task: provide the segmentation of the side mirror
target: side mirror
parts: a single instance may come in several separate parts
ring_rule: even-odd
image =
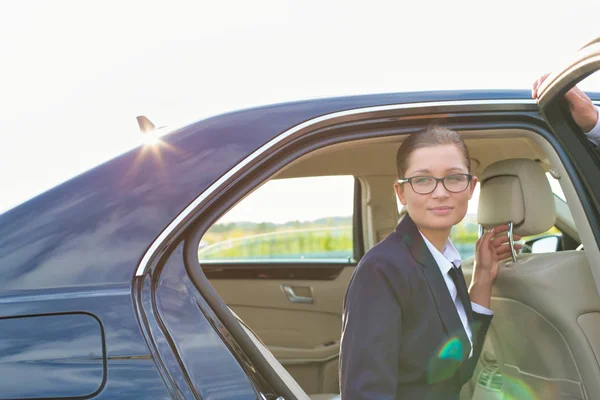
[[[560,235],[550,235],[552,236],[547,236],[535,238],[528,241],[523,245],[522,253],[546,253],[555,252],[560,249]]]

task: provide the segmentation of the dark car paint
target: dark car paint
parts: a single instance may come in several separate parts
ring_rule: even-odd
[[[178,389],[184,387],[201,398],[213,398],[217,397],[232,399],[256,398],[257,391],[233,354],[221,338],[222,333],[214,329],[214,322],[211,317],[203,313],[204,301],[186,273],[184,262],[183,244],[180,244],[170,255],[163,267],[157,282],[155,313],[151,308],[150,302],[144,301],[144,313],[150,321],[153,338],[164,337],[165,340],[156,341],[161,360],[171,360],[165,366],[168,371],[168,376],[175,377]],[[142,298],[152,298],[148,286],[142,292]],[[178,356],[173,358],[171,349],[164,346],[168,341]],[[164,324],[164,330],[157,329]],[[207,371],[209,364],[212,371]],[[174,365],[178,361],[182,365]]]
[[[197,294],[190,283],[178,281],[186,277],[178,259],[158,285],[158,304],[152,304],[149,277],[144,277],[143,306],[155,329],[147,337],[140,329],[132,300],[132,277],[142,256],[152,241],[195,197],[247,155],[280,133],[306,120],[329,113],[356,108],[411,102],[494,99],[530,99],[529,91],[481,91],[467,92],[449,91],[348,97],[297,102],[251,109],[218,116],[190,125],[164,137],[161,154],[148,147],[137,148],[87,172],[0,215],[0,318],[83,312],[93,315],[100,321],[105,336],[107,368],[107,379],[96,398],[163,398],[192,396],[194,391],[204,394],[213,389],[196,385],[200,375],[203,383],[212,382],[219,388],[236,387],[248,394],[248,381],[229,350],[217,338],[211,323],[194,304]],[[8,371],[2,378],[27,383],[30,377]],[[171,344],[161,334],[161,324],[167,324],[177,342]],[[0,366],[8,364],[10,348],[0,348]],[[153,340],[160,353],[159,360],[144,340]],[[202,342],[190,335],[192,331],[207,336]],[[180,382],[168,382],[178,368]],[[44,326],[32,320],[31,329],[44,330]],[[168,316],[163,323],[156,313],[157,308]],[[74,378],[68,385],[78,385]],[[190,392],[181,393],[185,386]]]
[[[0,398],[37,397],[43,388],[47,397],[80,397],[93,395],[101,390],[106,378],[105,367],[104,337],[100,323],[95,317],[84,313],[63,313],[58,314],[0,319],[0,346],[5,349],[0,371],[0,376],[13,375],[35,376],[35,381],[25,387],[19,381],[5,380],[2,385],[3,389]],[[79,385],[65,385],[55,377],[66,376],[78,381]],[[32,330],[31,325],[44,326],[44,330]]]
[[[63,338],[49,335],[56,328],[52,325],[54,321],[48,319],[43,325],[36,316],[63,313],[76,313],[84,311],[94,316],[101,322],[106,346],[107,370],[107,379],[96,398],[119,398],[128,399],[151,398],[170,398],[150,356],[146,344],[140,336],[138,323],[131,304],[131,292],[128,283],[60,289],[45,289],[6,293],[0,296],[0,311],[2,317],[19,316],[25,321],[29,321],[29,330],[45,333],[46,342],[45,346],[52,346]],[[44,344],[41,339],[37,351],[14,353],[16,348],[3,339],[0,354],[0,366],[7,366],[16,358],[21,360],[24,365],[37,361],[43,361],[46,356],[40,349]],[[25,389],[35,385],[41,385],[42,381],[35,375],[25,375],[14,369],[2,368],[3,374],[0,383],[11,381],[13,386],[20,381]],[[79,381],[76,376],[64,375],[62,377],[73,393],[89,388],[87,383]],[[45,387],[37,386],[37,391],[41,396],[49,390]],[[81,341],[71,341],[70,346],[82,346]],[[54,359],[67,361],[65,354]],[[2,318],[0,321],[6,322],[11,320]],[[82,389],[75,388],[82,384]],[[30,373],[36,372],[32,367]]]

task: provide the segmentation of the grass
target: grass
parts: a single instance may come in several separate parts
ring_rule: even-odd
[[[200,260],[255,260],[259,259],[296,260],[311,260],[320,259],[345,261],[352,260],[353,254],[352,217],[331,217],[308,222],[292,221],[283,224],[242,222],[223,224],[216,224],[207,231],[201,242],[198,253]],[[473,255],[478,237],[478,226],[473,218],[468,217],[463,222],[452,229],[451,238],[464,260]],[[558,232],[554,227],[546,233],[554,233]]]

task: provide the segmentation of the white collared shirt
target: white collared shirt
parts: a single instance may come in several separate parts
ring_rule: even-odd
[[[595,106],[599,114],[599,117],[595,126],[591,131],[586,133],[586,135],[590,141],[597,145],[598,146],[600,146],[600,107]]]
[[[450,269],[456,265],[457,267],[461,265],[461,259],[460,254],[449,238],[442,254],[430,241],[419,231],[424,241],[434,258],[441,272],[457,311],[468,338],[471,344],[470,358],[473,353],[473,348],[472,332],[469,325],[465,309],[458,294],[454,282],[449,274]],[[478,304],[471,302],[473,312],[488,315],[494,315],[492,311]]]

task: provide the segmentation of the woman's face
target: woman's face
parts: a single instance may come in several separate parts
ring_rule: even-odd
[[[441,181],[432,193],[426,194],[416,193],[408,182],[403,184],[395,183],[395,189],[400,202],[407,207],[407,212],[420,230],[448,230],[463,219],[466,214],[469,200],[477,183],[477,177],[473,178],[465,191],[457,193],[447,191]],[[438,145],[429,147],[420,148],[412,152],[408,159],[407,168],[404,178],[408,178],[416,176],[431,176],[437,178],[441,178],[454,174],[468,174],[467,163],[462,153],[456,145]]]

